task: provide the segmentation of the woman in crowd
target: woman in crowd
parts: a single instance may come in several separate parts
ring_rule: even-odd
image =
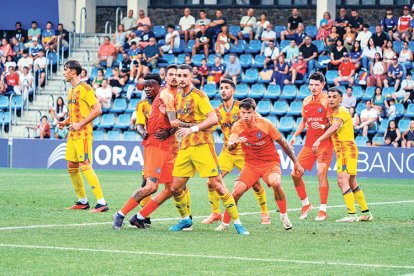
[[[399,147],[399,145],[401,141],[401,134],[399,129],[397,128],[396,123],[394,120],[390,120],[388,126],[383,136],[384,138],[384,142],[386,137],[390,137],[391,138],[391,142],[394,147]]]
[[[387,77],[387,66],[382,59],[382,58],[379,53],[375,53],[373,62],[370,63],[370,76],[368,76],[367,82],[367,86],[376,86],[380,88],[384,87],[383,86],[383,82]]]

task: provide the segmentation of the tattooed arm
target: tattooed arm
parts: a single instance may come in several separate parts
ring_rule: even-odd
[[[188,128],[192,126],[196,125],[196,123],[191,123],[183,122],[177,119],[176,117],[176,113],[173,111],[167,111],[166,113],[170,123],[173,128],[181,127]]]
[[[293,162],[296,170],[303,176],[304,170],[300,164],[299,163],[295,154],[293,150],[288,143],[282,136],[280,139],[276,140],[276,142],[280,145],[283,150],[289,157]]]

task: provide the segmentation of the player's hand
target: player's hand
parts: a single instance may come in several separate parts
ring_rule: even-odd
[[[303,167],[298,163],[300,162],[296,162],[294,165],[294,169],[296,174],[298,174],[302,176],[304,174],[304,170]]]
[[[69,129],[71,131],[76,131],[81,130],[79,129],[83,126],[82,125],[79,121],[78,123],[74,123],[70,124]]]
[[[147,131],[143,131],[142,133],[138,132],[138,133],[142,138],[143,139],[145,140],[146,139],[150,136],[149,135]]]
[[[320,144],[320,141],[318,140],[316,140],[313,145],[312,147],[312,151],[315,153],[316,153]]]
[[[163,141],[170,137],[171,135],[171,134],[169,130],[169,129],[164,128],[166,129],[162,129],[158,130],[156,133],[154,133],[155,138],[159,140]]]
[[[65,126],[66,126],[64,122],[58,122],[57,127],[62,130],[62,128],[63,130]]]
[[[293,146],[296,142],[296,137],[294,136],[293,135],[289,143],[290,146],[293,150]]]
[[[312,122],[311,125],[312,128],[315,129],[325,129],[321,126],[323,125],[318,122]]]
[[[183,138],[187,136],[192,134],[194,132],[189,128],[179,128],[176,133],[175,135],[179,138]]]
[[[240,136],[240,138],[239,136],[235,142],[238,143],[243,143],[247,142],[247,138],[242,136]]]

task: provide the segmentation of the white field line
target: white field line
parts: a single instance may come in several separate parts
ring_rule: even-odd
[[[54,224],[34,225],[22,226],[0,227],[0,231],[13,230],[29,229],[42,228],[77,227],[88,226],[92,226],[110,224],[113,222],[93,222],[91,223],[86,223],[64,224]],[[378,205],[386,205],[401,204],[405,204],[414,203],[414,200],[405,200],[403,201],[376,202],[370,203],[369,202],[369,206]],[[179,220],[179,217],[175,217],[173,218],[158,218],[150,219],[153,221],[172,221]],[[260,214],[262,212],[246,212],[242,213],[239,213],[240,216],[244,216]],[[330,209],[333,208],[340,208],[347,207],[344,205],[335,205],[326,207]],[[295,211],[300,211],[302,208],[295,208],[287,210],[290,212]],[[198,219],[205,218],[207,215],[203,216],[194,216],[193,219]],[[273,210],[270,212],[273,213],[277,211]]]
[[[244,257],[230,256],[210,255],[188,254],[167,253],[161,252],[151,252],[139,251],[121,250],[103,249],[83,248],[61,247],[50,246],[34,245],[3,244],[2,244],[0,244],[0,247],[7,248],[39,249],[47,250],[62,251],[89,252],[125,254],[142,255],[152,256],[188,258],[211,259],[245,261],[260,262],[277,263],[287,263],[313,265],[327,265],[334,266],[355,267],[368,268],[391,269],[414,269],[414,266],[404,265],[369,264],[348,263],[328,261],[312,261],[292,259],[272,258],[256,258]]]

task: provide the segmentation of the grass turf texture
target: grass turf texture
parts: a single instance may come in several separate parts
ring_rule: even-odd
[[[365,193],[368,203],[380,203],[369,207],[376,219],[371,223],[340,224],[333,222],[346,214],[345,207],[328,209],[328,222],[314,222],[319,201],[316,177],[306,177],[307,189],[311,201],[315,207],[307,221],[299,221],[299,210],[288,212],[294,228],[290,231],[283,230],[277,213],[272,191],[266,188],[272,225],[260,225],[260,210],[251,190],[241,199],[239,206],[240,213],[259,212],[241,216],[242,221],[251,234],[247,237],[238,236],[232,226],[227,232],[218,233],[213,230],[217,225],[201,225],[201,218],[210,213],[205,180],[198,177],[190,180],[189,185],[191,193],[193,214],[195,218],[192,232],[171,233],[166,230],[178,220],[155,220],[162,218],[177,218],[178,214],[170,199],[151,216],[154,220],[151,230],[140,230],[126,226],[120,231],[112,230],[110,223],[114,212],[118,210],[141,182],[141,176],[138,172],[97,171],[111,212],[97,214],[81,211],[65,211],[75,197],[68,174],[63,170],[29,170],[1,169],[0,192],[1,197],[0,206],[1,213],[0,228],[0,274],[126,274],[182,274],[310,274],[402,274],[414,272],[414,230],[414,203],[394,203],[398,201],[413,200],[414,186],[411,180],[360,179],[359,183]],[[299,209],[301,205],[290,178],[284,176],[283,183],[288,201],[288,209]],[[335,179],[330,179],[329,206],[343,205],[343,200]],[[5,229],[5,227],[40,225],[45,224],[58,226],[41,228]],[[226,185],[232,189],[235,175],[230,175],[225,178]],[[86,188],[91,205],[96,203],[90,189]],[[381,204],[381,202],[395,202],[391,204]],[[186,256],[174,256],[168,254],[180,254]],[[85,223],[82,226],[69,225]],[[232,257],[248,258],[238,260]],[[377,268],[369,265],[382,265]]]

